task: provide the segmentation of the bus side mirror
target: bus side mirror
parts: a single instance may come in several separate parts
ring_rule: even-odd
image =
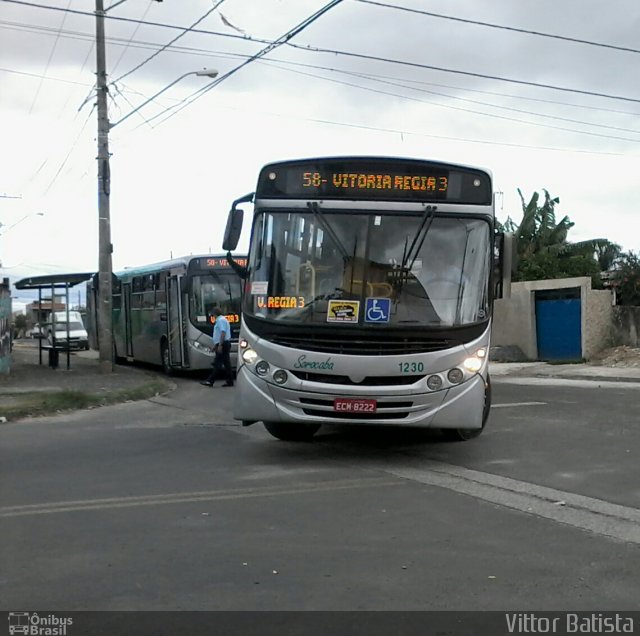
[[[244,211],[236,206],[242,203],[249,202],[253,200],[254,193],[250,193],[234,201],[229,212],[223,240],[222,249],[226,251],[232,251],[236,249],[240,236],[242,228]]]
[[[239,209],[231,209],[229,212],[223,240],[222,249],[226,251],[230,251],[235,249],[239,241],[243,223],[243,210],[238,208]]]

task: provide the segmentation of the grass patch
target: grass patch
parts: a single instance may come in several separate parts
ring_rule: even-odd
[[[149,398],[167,391],[169,385],[163,381],[153,380],[133,388],[117,390],[101,393],[91,393],[74,390],[48,391],[28,393],[3,394],[3,401],[9,402],[0,407],[0,416],[6,417],[9,421],[27,417],[53,415],[61,412],[92,408],[131,401],[135,401]]]

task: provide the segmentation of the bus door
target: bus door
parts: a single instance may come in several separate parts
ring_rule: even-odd
[[[126,357],[133,358],[132,325],[132,306],[131,302],[132,298],[132,288],[131,283],[122,283],[122,309],[124,316],[124,337]]]
[[[169,346],[169,360],[171,365],[180,367],[184,366],[183,352],[184,348],[182,326],[183,322],[181,296],[180,284],[181,280],[181,276],[169,276],[167,279],[167,335]]]

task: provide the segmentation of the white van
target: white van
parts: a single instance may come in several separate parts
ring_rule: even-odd
[[[53,330],[55,324],[55,339],[56,347],[66,348],[68,343],[70,349],[89,349],[88,335],[83,323],[81,314],[76,311],[72,311],[64,312],[57,312],[52,316],[51,321],[47,326],[47,338],[50,345],[54,343]]]

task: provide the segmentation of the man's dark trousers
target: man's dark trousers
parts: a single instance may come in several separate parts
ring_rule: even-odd
[[[214,361],[212,365],[212,370],[207,380],[212,385],[222,369],[224,369],[226,384],[233,385],[234,380],[230,357],[231,342],[227,340],[221,345],[217,347]]]

